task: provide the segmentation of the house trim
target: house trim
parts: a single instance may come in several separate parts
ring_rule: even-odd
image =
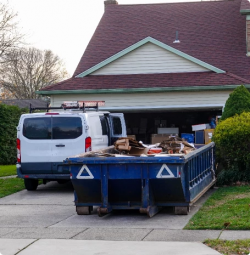
[[[225,73],[225,71],[209,64],[191,56],[168,45],[161,42],[151,37],[146,37],[146,38],[136,43],[125,49],[110,57],[96,65],[85,71],[81,73],[74,77],[80,78],[84,77],[96,71],[105,66],[127,54],[136,49],[149,42],[154,44],[177,55],[186,59],[201,66],[217,73]]]
[[[188,91],[200,91],[221,90],[232,90],[241,85],[243,84],[239,84],[240,85],[229,85],[207,86],[203,86],[181,87],[164,87],[138,88],[116,89],[97,89],[75,90],[64,90],[42,91],[36,91],[36,94],[43,95],[50,95],[71,94],[104,94],[111,93],[109,94],[120,93],[120,94],[127,93],[143,93],[160,92],[164,92],[183,91],[181,92]],[[250,84],[244,84],[246,88],[250,89]]]
[[[184,105],[166,106],[150,106],[150,110],[152,111],[157,110],[168,110],[191,109],[204,109],[211,108],[222,109],[224,106],[224,104],[207,104],[203,105]],[[139,111],[137,110],[143,111],[143,110],[148,112],[149,111],[149,107],[147,106],[136,106],[128,107],[125,106],[121,107],[100,107],[99,109],[103,111],[114,111],[112,110],[118,111],[116,110],[123,111],[130,111],[128,112],[135,111]]]
[[[250,9],[246,9],[244,10],[240,10],[240,13],[244,15],[249,14],[250,14]]]

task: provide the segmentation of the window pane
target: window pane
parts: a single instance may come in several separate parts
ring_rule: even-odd
[[[113,131],[114,135],[121,135],[122,133],[122,128],[121,121],[119,117],[113,117],[112,119],[113,127]]]
[[[102,129],[102,135],[108,135],[108,125],[107,127],[108,124],[106,118],[104,116],[100,116],[100,118]]]
[[[51,139],[51,117],[42,117],[40,118],[28,118],[24,120],[23,129],[23,134],[26,138],[31,139]]]
[[[53,117],[52,120],[52,133],[53,139],[74,139],[82,135],[82,123],[81,118],[77,117]]]

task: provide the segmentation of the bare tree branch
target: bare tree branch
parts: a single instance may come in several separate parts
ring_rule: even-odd
[[[5,56],[7,54],[14,49],[18,48],[22,43],[22,41],[24,37],[24,35],[20,33],[18,29],[18,25],[16,21],[17,13],[16,13],[7,6],[7,4],[0,3],[0,63],[4,62],[6,61]]]
[[[44,87],[60,81],[68,77],[68,74],[65,68],[61,59],[56,55],[54,55],[52,51],[48,50],[42,51],[38,49],[34,48],[22,48],[13,50],[6,55],[6,61],[0,65],[0,85],[6,90],[12,93],[14,98],[21,99],[30,99],[39,97],[34,92]]]

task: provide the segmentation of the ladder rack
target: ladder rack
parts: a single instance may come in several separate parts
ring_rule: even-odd
[[[83,113],[85,113],[88,108],[88,110],[91,109],[96,109],[94,110],[99,111],[99,106],[97,101],[96,106],[85,106],[85,102],[81,108],[77,102],[77,106],[67,106],[64,104],[63,104],[59,107],[49,107],[49,104],[47,104],[47,107],[32,107],[31,103],[30,106],[29,112],[31,113],[35,111],[36,110],[46,110],[48,112],[50,110],[59,110],[59,109],[67,111],[65,110],[72,110],[70,109],[78,110],[82,110]]]

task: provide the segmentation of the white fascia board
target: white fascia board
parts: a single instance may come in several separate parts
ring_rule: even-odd
[[[157,40],[151,37],[148,37],[144,39],[125,49],[110,57],[96,65],[85,71],[74,77],[79,78],[84,77],[111,63],[112,62],[136,49],[149,42],[154,44],[177,55],[186,59],[201,66],[217,73],[227,73],[223,70],[218,68],[198,59],[191,56],[168,45]]]

